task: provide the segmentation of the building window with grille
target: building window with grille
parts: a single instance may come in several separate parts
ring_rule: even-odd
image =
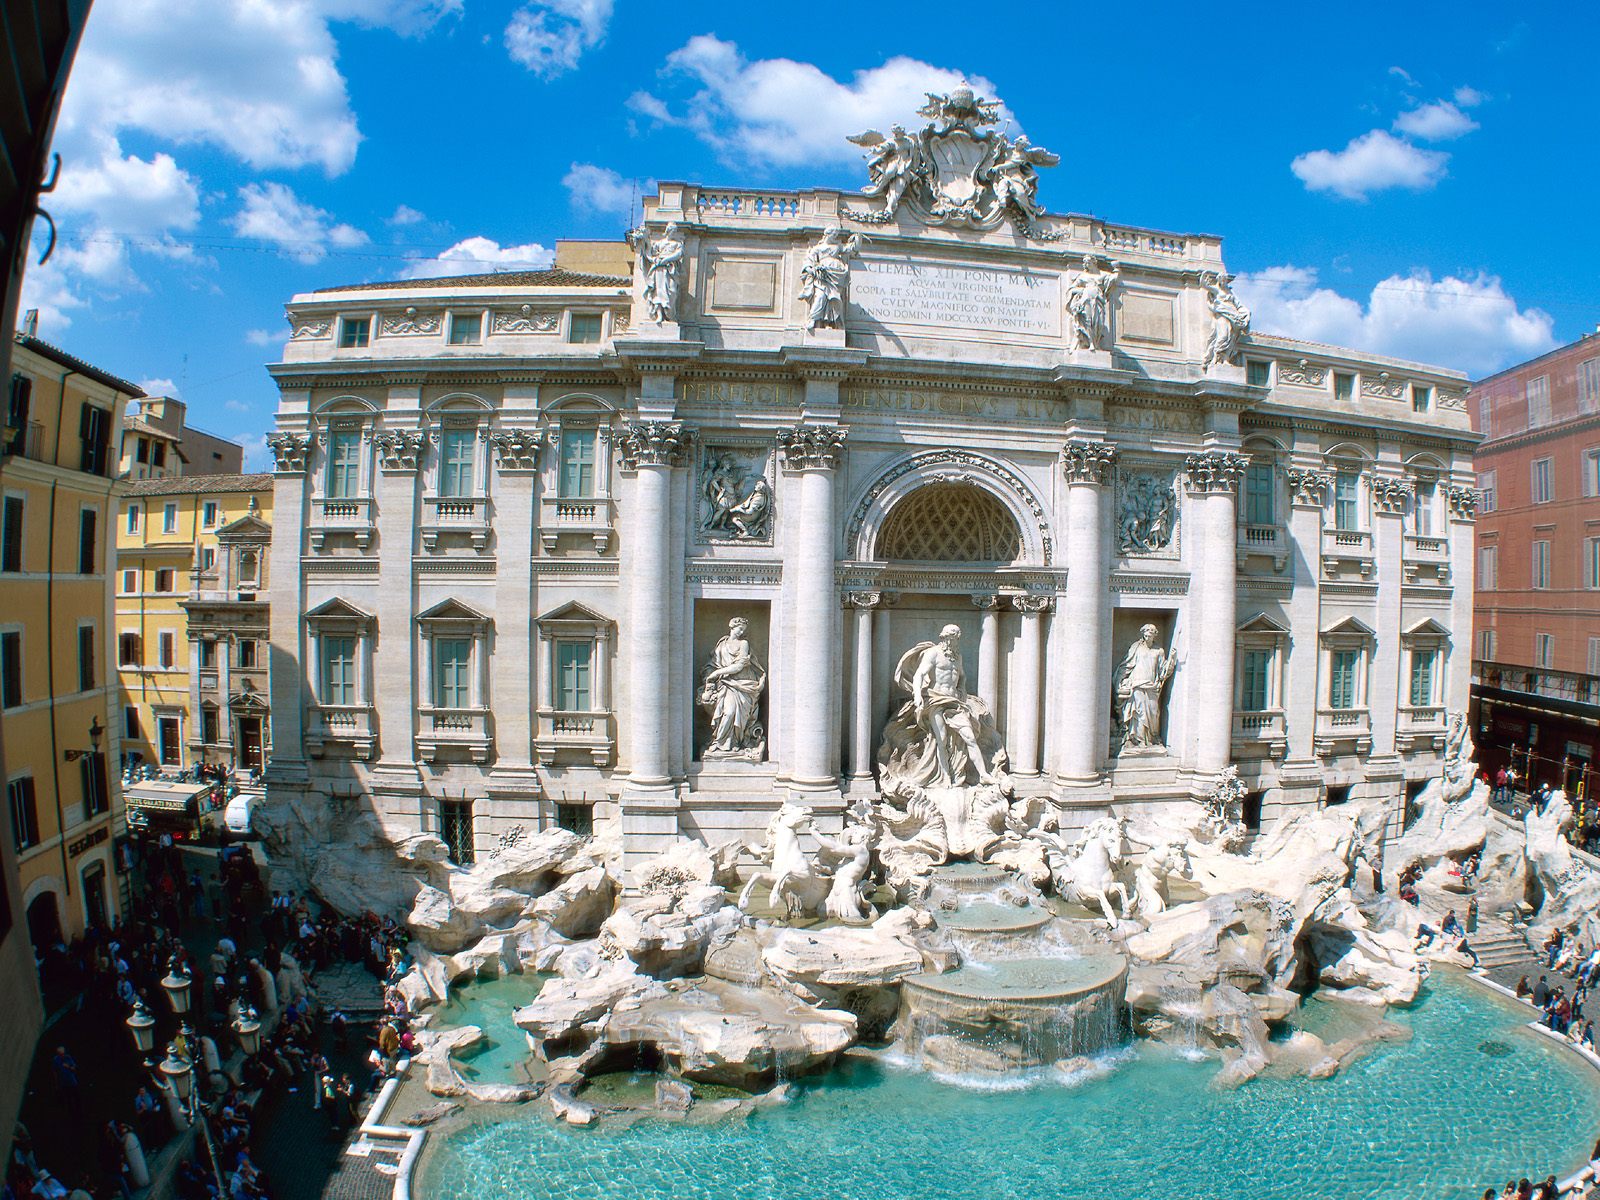
[[[357,702],[357,638],[349,635],[324,635],[321,640],[320,702],[329,706],[354,706]]]
[[[25,509],[25,498],[18,496],[4,496],[3,515],[0,520],[4,527],[0,529],[0,571],[15,573],[23,571],[23,540]]]
[[[1547,633],[1536,633],[1535,638],[1535,665],[1542,668],[1550,668],[1554,666],[1555,652],[1555,640],[1554,635]]]
[[[360,495],[360,477],[362,434],[358,429],[333,430],[328,436],[326,495],[334,499],[349,499]]]
[[[1552,459],[1542,458],[1534,461],[1531,466],[1531,498],[1533,503],[1549,503],[1553,497],[1552,474]]]
[[[441,838],[446,846],[448,859],[457,866],[469,866],[475,863],[473,802],[467,799],[455,800],[446,799],[440,801]]]
[[[556,822],[558,826],[580,836],[591,836],[593,832],[593,807],[587,804],[558,803],[556,807]]]
[[[561,498],[592,498],[595,494],[595,476],[597,429],[562,429],[560,436],[560,472],[558,485]]]
[[[1359,472],[1340,469],[1334,476],[1334,524],[1338,531],[1357,531],[1360,527],[1359,489]]]
[[[1261,526],[1276,524],[1275,503],[1275,471],[1271,462],[1253,462],[1248,466],[1245,478],[1245,511],[1247,524]]]
[[[14,845],[16,850],[20,853],[38,845],[40,841],[40,833],[34,784],[31,775],[9,780],[7,787]]]
[[[220,726],[218,709],[212,705],[204,705],[201,712],[202,724],[202,741],[207,745],[216,745],[220,742],[219,730]]]
[[[20,631],[13,630],[0,633],[0,707],[8,709],[18,707],[24,702],[22,644],[22,635]]]
[[[1532,543],[1531,588],[1538,590],[1548,589],[1550,585],[1550,542],[1546,540],[1537,540]]]
[[[477,432],[475,428],[446,428],[441,432],[439,458],[439,496],[450,498],[463,498],[472,496],[474,487],[474,460],[477,443]]]

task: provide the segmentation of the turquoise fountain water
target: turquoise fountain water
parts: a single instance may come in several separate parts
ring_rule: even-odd
[[[484,1032],[484,1040],[454,1055],[458,1071],[469,1081],[488,1083],[524,1083],[527,1078],[526,1065],[531,1057],[526,1036],[512,1021],[515,1010],[534,1001],[548,976],[540,974],[510,974],[502,979],[466,984],[451,989],[449,1002],[435,1012],[434,1027],[441,1029],[452,1029],[475,1024]]]
[[[1437,974],[1419,1006],[1391,1018],[1413,1029],[1412,1041],[1381,1046],[1328,1081],[1261,1079],[1231,1091],[1210,1087],[1216,1063],[1196,1063],[1152,1043],[1121,1051],[1073,1084],[1045,1082],[1024,1091],[980,1091],[933,1083],[926,1074],[858,1061],[804,1088],[796,1101],[737,1122],[701,1126],[659,1121],[576,1130],[551,1123],[542,1106],[529,1106],[435,1139],[413,1194],[436,1200],[609,1200],[683,1200],[690,1197],[736,1197],[740,1200],[967,1198],[1033,1200],[1045,1196],[1183,1197],[1187,1200],[1391,1200],[1395,1197],[1473,1197],[1513,1176],[1569,1172],[1584,1161],[1600,1126],[1600,1074],[1522,1027],[1528,1010],[1493,998],[1454,974]]]

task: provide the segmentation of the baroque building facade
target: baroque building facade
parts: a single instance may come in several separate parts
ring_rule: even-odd
[[[821,830],[878,788],[885,730],[918,687],[914,652],[951,645],[1005,749],[986,765],[1018,794],[1045,797],[1075,827],[1108,808],[1195,801],[1236,763],[1256,821],[1353,796],[1403,797],[1440,769],[1449,712],[1466,709],[1472,592],[1473,444],[1460,373],[1286,338],[1250,336],[1217,240],[1047,213],[1037,201],[1038,173],[1056,157],[998,132],[983,102],[962,93],[932,98],[916,135],[863,133],[872,179],[863,192],[732,190],[663,182],[610,274],[578,273],[559,247],[552,271],[334,288],[293,298],[276,425],[271,806],[370,812],[390,838],[437,831],[461,862],[514,830],[555,822],[620,829],[633,856],[676,834],[756,839],[785,798],[812,806]]]

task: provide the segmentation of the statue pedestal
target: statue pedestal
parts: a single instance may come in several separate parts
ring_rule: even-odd
[[[803,331],[801,341],[802,345],[842,348],[846,347],[846,336],[844,328],[817,328]]]
[[[657,323],[644,319],[630,326],[625,335],[630,339],[645,341],[681,341],[681,327],[677,321],[666,321]]]
[[[1109,370],[1114,367],[1112,354],[1107,350],[1076,348],[1071,351],[1070,362],[1074,365]]]

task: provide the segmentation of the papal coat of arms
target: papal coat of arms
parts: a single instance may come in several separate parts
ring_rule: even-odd
[[[870,129],[847,140],[866,148],[870,180],[862,193],[885,198],[884,209],[876,212],[849,211],[846,216],[863,223],[882,224],[891,221],[903,203],[929,224],[991,230],[1010,218],[1022,232],[1044,240],[1056,240],[1039,229],[1038,222],[1044,211],[1037,198],[1037,168],[1057,165],[1060,156],[1030,144],[1026,136],[1013,139],[988,127],[998,123],[999,104],[978,97],[963,85],[947,95],[928,93],[928,102],[917,111],[929,122],[914,135],[895,124],[887,135]]]

